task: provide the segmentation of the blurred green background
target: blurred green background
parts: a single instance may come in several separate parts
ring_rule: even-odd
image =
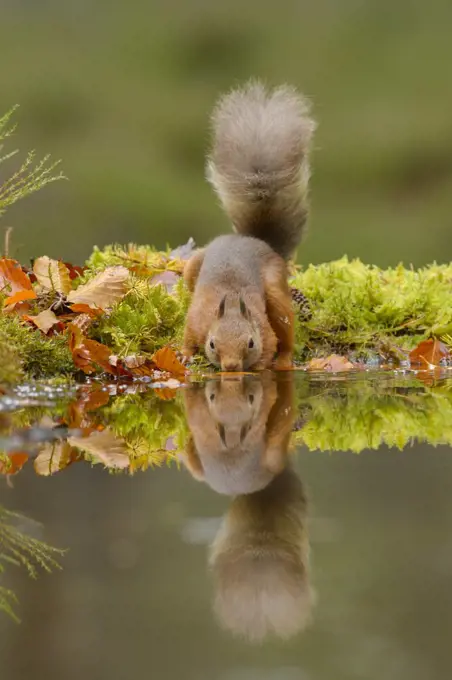
[[[435,259],[442,262],[452,259],[452,77],[451,0],[341,0],[259,2],[195,0],[185,3],[180,0],[96,0],[3,0],[0,27],[0,112],[19,102],[18,133],[6,148],[34,149],[61,159],[70,182],[59,182],[12,208],[0,222],[0,227],[14,226],[13,254],[23,260],[43,253],[80,262],[95,245],[129,241],[176,245],[193,236],[199,244],[229,227],[203,177],[210,111],[219,93],[255,75],[272,84],[292,82],[312,98],[319,127],[315,145],[310,232],[300,256],[302,262],[318,262],[348,254],[384,266],[399,262],[420,265]],[[13,162],[1,166],[0,182],[15,166]]]

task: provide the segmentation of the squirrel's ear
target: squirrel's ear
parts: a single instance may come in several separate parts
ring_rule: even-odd
[[[240,311],[243,317],[248,318],[248,311],[245,303],[242,297],[240,296],[239,300],[240,304]]]
[[[219,306],[218,313],[218,317],[220,318],[224,316],[225,310],[226,298],[226,294],[222,299]]]

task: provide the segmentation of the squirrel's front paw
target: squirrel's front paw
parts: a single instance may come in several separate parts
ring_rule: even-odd
[[[287,353],[282,353],[276,358],[274,362],[274,366],[273,366],[275,370],[290,370],[293,368],[292,357],[291,353],[285,352]]]
[[[194,350],[191,348],[187,347],[183,347],[181,350],[180,354],[182,355],[180,358],[181,362],[185,364],[192,361],[193,359],[194,354]]]

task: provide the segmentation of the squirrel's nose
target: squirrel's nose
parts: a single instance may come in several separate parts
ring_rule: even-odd
[[[231,360],[225,360],[222,364],[222,370],[228,372],[241,371],[242,369],[241,363],[237,361]]]

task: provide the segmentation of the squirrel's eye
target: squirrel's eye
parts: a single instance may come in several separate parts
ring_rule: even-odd
[[[248,347],[249,349],[253,349],[254,347],[254,342],[253,338],[250,338],[248,343]]]
[[[210,348],[213,350],[215,350],[215,344],[213,339],[211,339],[209,343]]]
[[[209,397],[209,398],[212,403],[215,399],[215,394],[213,393],[211,393]]]
[[[251,394],[248,396],[248,400],[250,404],[253,404],[254,400],[254,396],[255,395]]]

